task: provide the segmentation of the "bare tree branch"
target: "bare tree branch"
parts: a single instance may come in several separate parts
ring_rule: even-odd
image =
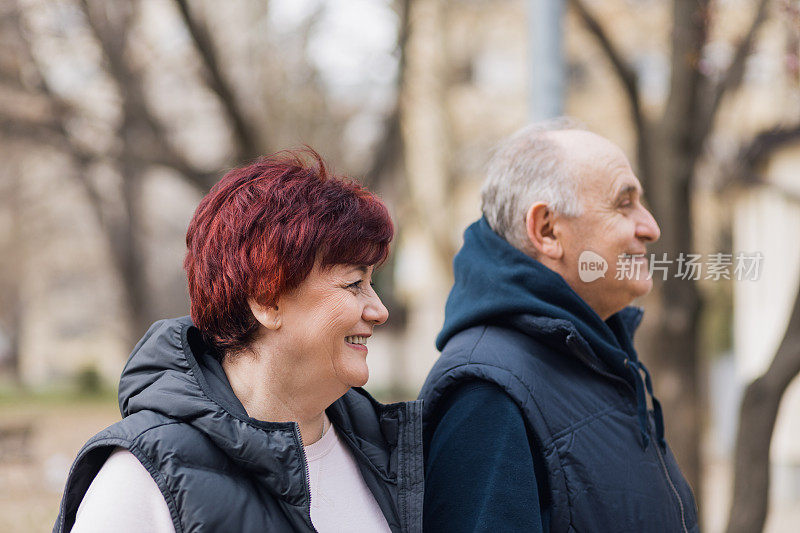
[[[710,89],[710,96],[704,112],[704,117],[702,121],[710,129],[720,103],[725,95],[738,87],[742,82],[745,71],[746,60],[750,53],[757,33],[766,18],[768,0],[760,0],[748,30],[737,47],[730,65],[718,83]]]
[[[176,4],[206,71],[208,84],[211,89],[219,97],[238,142],[238,150],[237,159],[241,160],[255,158],[261,151],[263,143],[260,139],[259,131],[247,117],[246,113],[239,103],[235,95],[232,83],[227,79],[220,66],[211,37],[204,24],[193,16],[186,0],[175,0]]]
[[[601,49],[609,60],[615,73],[622,86],[628,101],[632,121],[638,138],[637,147],[637,161],[639,168],[640,178],[646,189],[651,174],[649,148],[650,144],[649,127],[643,111],[639,90],[639,85],[636,73],[630,64],[624,57],[622,53],[612,41],[607,30],[603,28],[598,18],[592,14],[582,0],[568,0],[587,29],[596,39]]]
[[[130,66],[125,57],[125,42],[123,38],[127,33],[125,20],[118,21],[102,20],[98,5],[86,0],[82,0],[81,4],[88,23],[104,54],[108,65],[108,70],[122,95],[123,116],[141,123],[151,132],[148,149],[142,151],[143,160],[151,163],[163,165],[177,171],[190,183],[205,192],[213,183],[213,174],[197,167],[188,160],[181,151],[174,146],[163,126],[148,105],[141,78]],[[140,142],[149,142],[143,137]],[[102,6],[107,9],[108,3]]]
[[[401,159],[402,151],[401,118],[400,120],[401,108],[400,102],[403,85],[406,61],[408,36],[410,28],[409,19],[409,9],[411,0],[402,0],[399,7],[400,23],[400,28],[396,50],[398,54],[398,72],[396,82],[396,98],[393,109],[386,119],[382,138],[374,152],[374,156],[369,168],[365,175],[364,184],[369,187],[378,186],[382,177]]]
[[[114,80],[121,95],[122,119],[116,128],[121,147],[113,162],[121,178],[120,195],[122,202],[121,217],[117,217],[104,227],[111,253],[111,258],[121,278],[131,322],[130,336],[134,338],[149,326],[155,315],[146,272],[146,251],[143,240],[141,223],[145,216],[142,189],[149,160],[144,155],[151,154],[169,164],[180,165],[184,171],[192,168],[189,162],[169,141],[167,133],[148,105],[141,76],[130,63],[126,55],[127,43],[124,37],[129,33],[137,4],[102,3],[86,0],[82,0],[82,7],[88,23],[104,54],[108,72]],[[190,181],[197,178],[196,173],[181,173]],[[90,195],[90,199],[93,203],[99,199]],[[84,181],[88,188],[90,184],[87,177]]]
[[[751,169],[757,166],[778,149],[788,144],[796,141],[800,141],[800,123],[793,126],[771,128],[760,133],[753,138],[740,152],[740,159],[743,165]]]
[[[30,123],[26,124],[14,118],[6,120],[0,119],[0,130],[5,130],[10,134],[25,137],[32,141],[47,145],[71,156],[75,162],[81,169],[85,169],[93,161],[100,158],[100,156],[79,145],[68,131],[67,122],[74,111],[73,106],[58,95],[51,87],[40,65],[32,51],[33,47],[24,28],[18,5],[13,11],[15,21],[16,34],[21,46],[19,50],[20,58],[29,68],[33,78],[34,90],[48,100],[50,110],[51,122],[36,124]],[[99,197],[99,193],[90,181],[86,181],[87,191],[92,203]],[[86,173],[82,172],[82,177],[86,179]]]
[[[723,190],[731,185],[755,183],[763,181],[758,174],[758,167],[777,150],[793,142],[800,142],[800,122],[794,125],[770,128],[759,133],[741,147],[736,158],[727,167],[724,173],[726,179],[719,184],[719,189]]]
[[[608,34],[599,21],[588,9],[581,0],[569,0],[570,4],[574,9],[589,32],[593,35],[611,63],[630,101],[631,111],[634,117],[641,115],[641,107],[638,88],[638,81],[635,72],[623,55],[612,42]]]
[[[45,125],[21,122],[21,121],[0,116],[0,137],[19,140],[24,139],[40,146],[47,146],[70,156],[77,168],[73,174],[83,187],[86,193],[97,219],[101,226],[105,227],[106,223],[101,198],[96,186],[89,178],[88,170],[91,164],[101,158],[101,156],[91,153],[75,143],[71,137],[65,133],[65,129],[62,123]]]
[[[659,176],[650,184],[651,198],[656,217],[668,217],[671,212],[676,217],[667,226],[675,225],[672,231],[665,231],[657,246],[666,248],[662,251],[674,252],[677,241],[687,243],[692,242],[688,213],[676,212],[673,208],[676,202],[683,202],[688,196],[697,159],[702,152],[707,132],[698,120],[702,107],[701,90],[703,86],[703,77],[699,69],[701,52],[708,40],[709,0],[673,0],[673,29],[671,33],[670,88],[664,111],[656,127],[658,134],[657,141],[661,147],[659,156],[653,164],[653,170],[658,169]]]

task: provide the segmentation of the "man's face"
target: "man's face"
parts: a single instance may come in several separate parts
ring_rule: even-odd
[[[660,237],[660,230],[652,215],[642,203],[642,188],[622,150],[611,142],[592,133],[580,131],[561,132],[559,140],[568,158],[575,162],[574,173],[580,184],[579,189],[583,211],[579,217],[559,217],[557,226],[564,253],[561,263],[561,274],[575,291],[604,319],[628,305],[635,298],[647,294],[652,288],[647,259],[643,256],[646,252],[646,244],[654,242]],[[586,259],[597,258],[591,254],[582,254],[587,251],[599,255],[609,266],[603,277],[588,276]],[[619,258],[624,255],[635,256],[630,265],[617,276]]]

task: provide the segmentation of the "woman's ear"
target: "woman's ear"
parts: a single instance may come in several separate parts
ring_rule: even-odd
[[[526,232],[532,248],[535,252],[537,256],[543,256],[555,260],[559,260],[563,254],[563,248],[555,232],[555,212],[546,204],[542,202],[537,202],[530,207],[525,217]]]
[[[272,330],[278,330],[281,326],[281,314],[277,303],[267,306],[260,304],[253,298],[248,298],[248,304],[254,316],[259,323],[266,328]]]

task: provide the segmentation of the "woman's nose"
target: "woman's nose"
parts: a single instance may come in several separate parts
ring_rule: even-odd
[[[388,318],[388,310],[383,304],[379,296],[373,291],[369,299],[363,310],[362,316],[366,322],[371,322],[375,325],[380,325],[386,322]]]

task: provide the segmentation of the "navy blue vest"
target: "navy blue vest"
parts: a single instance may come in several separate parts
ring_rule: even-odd
[[[692,492],[668,447],[658,437],[651,412],[648,417],[648,439],[642,439],[636,392],[630,381],[608,371],[573,327],[561,320],[529,316],[518,317],[514,326],[497,321],[493,324],[471,327],[451,336],[419,395],[424,401],[424,423],[428,423],[446,396],[464,381],[478,379],[494,383],[503,389],[521,408],[547,470],[551,507],[551,532],[699,532],[697,512]]]

